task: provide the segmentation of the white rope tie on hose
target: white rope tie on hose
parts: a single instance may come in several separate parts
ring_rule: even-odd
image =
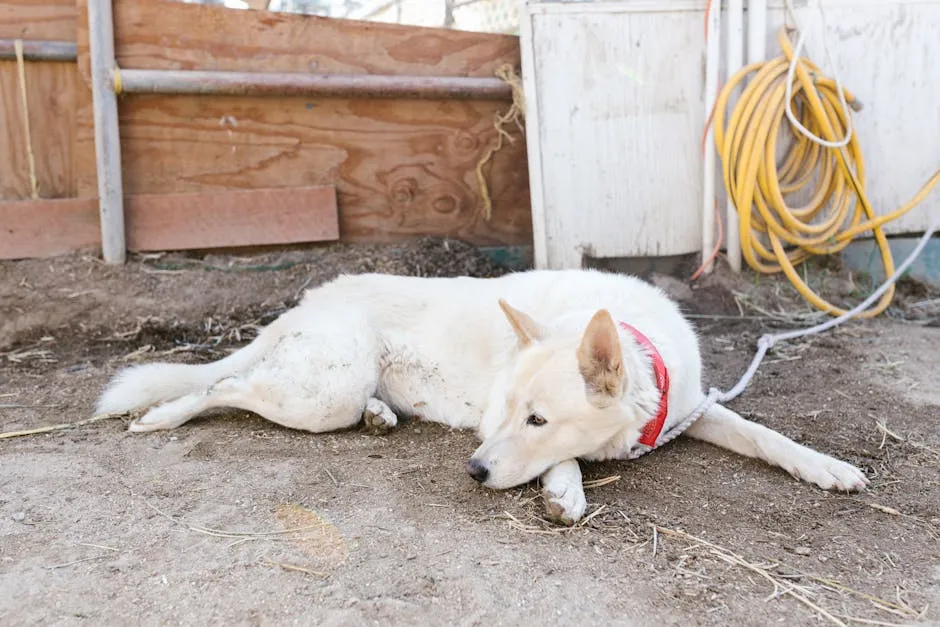
[[[866,309],[886,292],[907,270],[914,262],[940,227],[940,216],[928,228],[910,255],[901,263],[892,276],[887,279],[881,286],[860,304],[841,315],[809,328],[793,330],[775,334],[765,334],[759,338],[756,353],[748,368],[735,386],[726,392],[722,391],[715,387],[710,388],[704,400],[681,422],[661,434],[653,447],[637,444],[628,455],[627,459],[635,459],[669,442],[679,436],[716,403],[726,403],[740,396],[745,390],[755,375],[766,354],[776,343],[822,333],[851,319]]]
[[[785,114],[792,125],[807,138],[821,146],[832,149],[838,149],[846,146],[850,143],[854,131],[852,118],[841,81],[831,55],[825,38],[823,38],[823,49],[832,72],[846,125],[845,135],[840,141],[828,141],[814,134],[799,121],[792,109],[792,94],[796,70],[801,58],[801,52],[805,44],[805,34],[791,0],[786,0],[786,6],[787,12],[792,19],[797,30],[798,35],[792,58],[788,67],[787,78],[785,89]],[[827,27],[821,2],[818,7],[824,33]]]

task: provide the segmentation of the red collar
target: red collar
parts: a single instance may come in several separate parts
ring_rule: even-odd
[[[668,411],[669,373],[663,359],[659,352],[647,337],[634,327],[624,322],[619,322],[620,326],[624,329],[631,332],[637,341],[645,350],[652,360],[657,387],[661,394],[658,411],[654,418],[645,424],[639,442],[640,443],[653,448],[664,426]]]

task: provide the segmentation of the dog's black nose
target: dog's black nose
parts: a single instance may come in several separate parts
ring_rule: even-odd
[[[476,459],[470,459],[466,465],[466,469],[469,475],[475,480],[481,483],[485,482],[488,476],[489,472],[488,468]]]

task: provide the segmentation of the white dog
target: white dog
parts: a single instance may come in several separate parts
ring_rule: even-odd
[[[635,278],[592,271],[527,271],[494,279],[426,279],[371,274],[346,276],[307,292],[302,302],[265,328],[253,342],[220,361],[202,365],[148,364],[120,372],[101,398],[97,410],[104,414],[152,408],[129,426],[135,432],[176,428],[209,408],[228,407],[251,411],[283,426],[320,433],[350,427],[361,420],[378,431],[396,426],[398,413],[461,428],[477,428],[482,442],[467,464],[469,475],[489,488],[513,488],[540,476],[550,516],[569,525],[583,517],[586,506],[578,460],[625,459],[639,442],[651,444],[703,401],[700,354],[696,334],[675,305],[658,289]],[[824,489],[861,490],[868,482],[861,470],[798,444],[719,405],[714,405],[684,433],[746,456],[760,458]]]

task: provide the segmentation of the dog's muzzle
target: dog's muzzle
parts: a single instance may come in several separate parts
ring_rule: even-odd
[[[478,482],[482,483],[486,481],[489,475],[489,470],[485,465],[477,460],[471,458],[466,465],[466,470],[471,477]]]

